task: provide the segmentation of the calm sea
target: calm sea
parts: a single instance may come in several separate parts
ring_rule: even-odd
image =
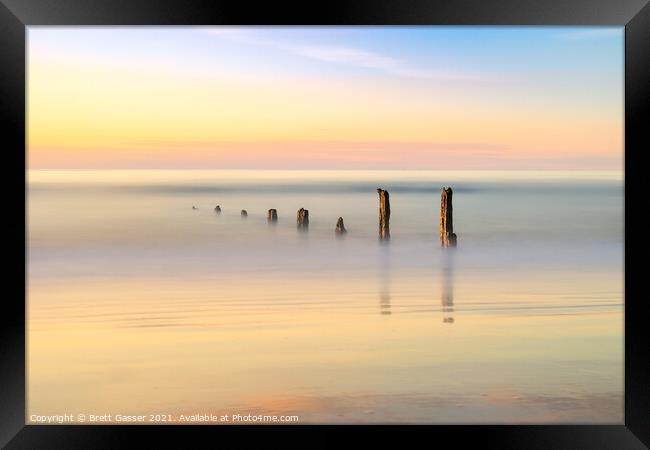
[[[171,414],[174,421],[182,414],[270,414],[299,416],[301,423],[614,423],[623,422],[623,174],[610,172],[428,172],[294,171],[29,171],[27,190],[28,422],[32,414]],[[440,249],[438,230],[441,187],[452,186],[457,250]],[[384,245],[377,240],[378,186],[391,192],[391,241]],[[309,231],[296,228],[296,211],[302,207],[309,209]],[[333,232],[340,215],[349,233],[341,238]],[[278,224],[268,225],[265,216],[269,208],[278,209]]]

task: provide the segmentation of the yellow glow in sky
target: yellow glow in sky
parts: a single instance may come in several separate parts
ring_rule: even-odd
[[[172,50],[147,62],[148,53],[143,53],[143,60],[137,63],[110,52],[112,35],[103,34],[88,54],[63,39],[55,45],[41,37],[58,31],[30,31],[28,83],[28,162],[30,168],[224,168],[441,169],[621,169],[623,153],[622,99],[593,90],[606,81],[585,82],[584,93],[562,78],[520,77],[503,74],[476,80],[440,79],[400,72],[384,60],[344,56],[343,62],[372,69],[375,64],[389,74],[344,72],[328,53],[316,68],[292,54],[296,69],[281,70],[283,61],[269,59],[263,67],[248,67],[246,57],[239,54],[202,70],[177,60],[179,56]],[[219,42],[225,48],[252,43],[237,41]],[[211,41],[220,39],[207,34],[198,38]],[[258,56],[259,46],[248,50]]]

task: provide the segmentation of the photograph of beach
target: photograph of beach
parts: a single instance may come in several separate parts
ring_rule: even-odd
[[[624,403],[624,308],[623,27],[37,27],[28,29],[27,49],[26,294],[27,423],[156,424],[622,424]]]

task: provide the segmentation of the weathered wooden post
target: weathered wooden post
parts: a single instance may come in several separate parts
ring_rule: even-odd
[[[277,214],[277,210],[275,209],[269,209],[268,212],[267,217],[267,221],[270,222],[277,222],[278,219]]]
[[[447,188],[443,188],[441,194],[440,223],[440,238],[442,247],[456,247],[457,243],[457,237],[455,233],[453,233],[453,218],[452,195],[453,193],[451,187]]]
[[[389,195],[388,191],[378,188],[377,191],[379,195],[379,238],[382,240],[390,240],[390,230],[389,226],[390,214],[390,208]]]
[[[248,215],[247,211],[244,209],[242,209],[240,214],[242,218],[246,218]]]
[[[221,212],[221,208],[220,205],[217,205],[214,209],[214,211],[218,214],[222,213]]]
[[[304,229],[308,228],[309,222],[309,211],[303,208],[300,208],[297,213],[297,227],[300,229]]]
[[[343,234],[347,233],[347,231],[344,225],[343,218],[341,217],[339,217],[337,222],[336,224],[336,228],[335,230],[337,234]]]

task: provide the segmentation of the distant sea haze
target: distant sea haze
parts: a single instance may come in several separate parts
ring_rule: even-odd
[[[126,414],[295,414],[305,423],[623,423],[623,177],[620,171],[535,172],[441,171],[31,171],[27,173],[28,349],[28,411],[37,414],[56,414],[68,411],[120,411]],[[453,187],[454,232],[459,236],[457,249],[441,249],[438,232],[441,187]],[[378,187],[390,191],[390,243],[378,242]],[[309,227],[298,230],[295,217],[300,207],[309,210]],[[277,209],[278,223],[269,226],[266,212]],[[334,231],[339,216],[348,232],[342,236]]]
[[[273,142],[193,142],[168,144],[155,142],[148,145],[91,149],[82,152],[77,148],[52,150],[47,147],[31,146],[28,155],[28,167],[35,170],[121,170],[198,170],[202,168],[229,170],[316,170],[395,171],[453,169],[458,171],[513,170],[536,171],[545,170],[554,171],[560,168],[572,171],[622,171],[623,163],[622,146],[619,150],[606,152],[602,150],[592,152],[559,150],[549,148],[532,152],[506,145],[456,142],[448,143],[412,142],[349,142],[327,141],[310,142],[294,141]]]

